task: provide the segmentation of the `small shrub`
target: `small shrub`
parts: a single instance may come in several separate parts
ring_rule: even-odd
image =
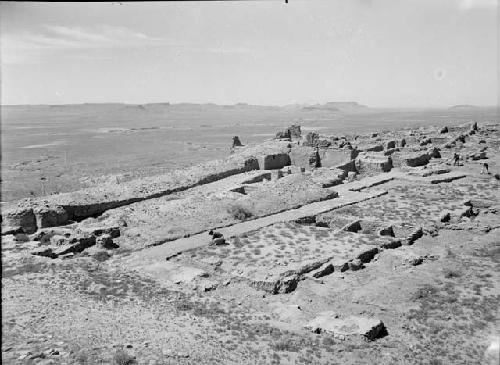
[[[120,365],[131,365],[136,364],[135,358],[123,350],[122,349],[118,349],[115,354],[113,359],[114,359],[115,364]]]
[[[98,262],[96,270],[100,269],[99,268],[99,265],[109,259],[112,256],[106,251],[103,250],[99,251],[92,256],[94,260]]]
[[[462,276],[462,272],[457,270],[451,269],[445,269],[443,270],[444,274],[444,277],[447,278],[457,278]]]
[[[83,350],[79,350],[75,355],[74,359],[76,364],[81,365],[87,365],[89,362],[88,356],[86,352]]]
[[[451,258],[457,257],[456,256],[456,254],[452,251],[450,247],[447,247],[446,250],[446,257]]]
[[[439,290],[435,287],[430,285],[425,285],[425,286],[418,288],[418,289],[414,295],[414,299],[419,300],[428,298],[434,296],[438,291]]]
[[[298,352],[300,349],[300,345],[297,343],[291,340],[281,340],[271,345],[274,351],[291,352]]]
[[[239,236],[235,236],[232,241],[233,245],[237,248],[240,248],[244,246],[244,244],[241,240]]]
[[[240,205],[230,205],[227,210],[230,215],[234,218],[238,220],[245,220],[252,217],[253,213],[251,212],[246,208]]]

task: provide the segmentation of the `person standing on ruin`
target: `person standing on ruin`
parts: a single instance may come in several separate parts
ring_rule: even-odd
[[[460,156],[456,153],[454,153],[453,159],[454,161],[453,166],[458,165],[459,165]]]
[[[489,174],[489,167],[488,163],[483,163],[482,168],[480,174],[486,173],[484,174]]]

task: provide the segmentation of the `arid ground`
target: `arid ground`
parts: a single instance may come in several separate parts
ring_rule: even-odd
[[[498,364],[500,337],[500,126],[494,109],[462,109],[415,111],[379,111],[355,106],[350,109],[284,107],[218,106],[121,105],[57,107],[2,107],[2,362],[8,364],[469,364]],[[233,135],[238,135],[243,145],[230,151]]]

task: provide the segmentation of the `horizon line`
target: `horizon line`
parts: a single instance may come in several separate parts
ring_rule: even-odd
[[[438,109],[459,107],[468,108],[499,108],[500,105],[491,104],[489,105],[462,104],[431,106],[370,106],[354,101],[331,101],[323,103],[315,102],[317,103],[300,103],[300,102],[285,104],[255,104],[244,102],[239,102],[231,104],[220,104],[212,102],[196,102],[186,101],[173,103],[166,101],[164,102],[130,103],[128,102],[90,102],[68,103],[49,103],[45,104],[39,103],[32,103],[6,104],[0,103],[0,107],[42,106],[73,106],[96,105],[127,105],[134,106],[157,105],[168,105],[173,106],[186,104],[195,105],[199,105],[222,106],[246,106],[269,107],[305,106],[323,106],[329,103],[348,104],[356,104],[356,107],[370,109]]]

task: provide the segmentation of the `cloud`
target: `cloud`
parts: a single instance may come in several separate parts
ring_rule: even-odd
[[[498,5],[498,0],[460,0],[459,4],[459,8],[462,10],[481,9],[493,9],[497,7]]]
[[[21,63],[30,63],[35,62],[45,55],[61,50],[107,49],[114,48],[131,48],[151,46],[168,46],[172,47],[185,45],[183,43],[175,42],[160,38],[152,37],[140,32],[135,31],[125,27],[104,25],[91,27],[71,27],[56,25],[46,25],[40,33],[25,32],[23,33],[5,33],[1,34],[1,58],[2,64]]]
[[[0,59],[2,64],[36,64],[48,56],[57,53],[58,56],[71,57],[76,55],[87,60],[103,59],[102,52],[78,52],[66,52],[62,55],[61,51],[68,51],[133,48],[154,47],[169,47],[177,49],[177,53],[190,52],[227,55],[244,55],[253,54],[253,50],[238,46],[198,44],[189,42],[175,41],[163,38],[154,37],[125,27],[103,25],[91,27],[85,27],[54,25],[45,25],[40,33],[27,32],[21,33],[2,33],[0,45],[1,49]]]

